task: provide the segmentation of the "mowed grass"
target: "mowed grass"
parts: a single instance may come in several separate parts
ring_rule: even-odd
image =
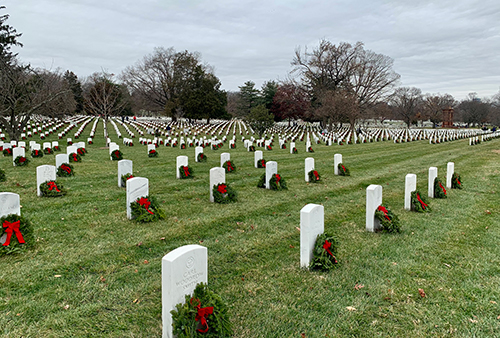
[[[236,337],[344,337],[500,337],[500,268],[499,187],[500,139],[470,147],[467,140],[431,145],[425,141],[397,144],[386,142],[340,146],[313,145],[315,152],[306,154],[304,141],[296,143],[300,154],[291,155],[289,149],[280,150],[264,151],[264,159],[278,161],[278,171],[287,181],[290,190],[279,192],[257,189],[256,185],[264,169],[254,169],[253,154],[245,151],[239,135],[236,149],[229,151],[227,143],[218,151],[205,149],[208,163],[194,163],[194,148],[185,149],[158,147],[159,158],[148,158],[146,147],[137,143],[132,147],[120,146],[125,158],[134,160],[134,175],[149,178],[150,194],[157,197],[168,216],[162,221],[142,225],[126,219],[125,189],[117,187],[117,163],[110,160],[99,123],[94,145],[87,145],[88,152],[81,163],[74,164],[76,176],[60,180],[70,192],[63,198],[49,199],[36,197],[36,165],[55,164],[54,154],[32,160],[28,167],[13,168],[11,157],[0,157],[0,165],[7,173],[8,181],[0,184],[0,190],[21,194],[22,214],[35,225],[36,246],[23,254],[0,257],[0,335],[7,337],[161,337],[161,258],[176,247],[189,244],[200,244],[208,248],[209,285],[227,301]],[[328,273],[312,272],[299,268],[299,232],[301,208],[310,202],[325,206],[325,230],[339,238],[339,268]],[[450,190],[447,199],[431,201],[432,213],[422,214],[403,211],[405,174],[416,173],[418,189],[426,194],[428,168],[435,165],[443,182],[448,161],[453,161],[464,182],[464,191]],[[382,184],[384,200],[401,219],[403,230],[401,234],[366,233],[365,228],[366,187],[370,184]],[[209,203],[209,169],[220,165],[221,152],[230,152],[238,171],[226,175],[226,180],[239,192],[239,202],[227,206]],[[175,180],[175,157],[187,154],[196,177],[191,180]],[[305,184],[303,160],[313,156],[322,179],[321,184]],[[341,152],[345,165],[351,170],[351,177],[333,176],[333,156]],[[113,141],[120,143],[112,128],[108,128]],[[425,290],[426,298],[419,296],[418,288]],[[87,126],[83,139],[89,134],[91,126]]]

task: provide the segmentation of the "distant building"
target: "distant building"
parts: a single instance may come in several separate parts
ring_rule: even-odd
[[[453,119],[454,111],[452,107],[449,107],[442,110],[443,114],[443,119],[442,128],[453,128]]]

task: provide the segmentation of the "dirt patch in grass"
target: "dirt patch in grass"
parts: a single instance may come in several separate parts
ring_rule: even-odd
[[[500,150],[492,150],[492,152],[499,154],[500,154]]]

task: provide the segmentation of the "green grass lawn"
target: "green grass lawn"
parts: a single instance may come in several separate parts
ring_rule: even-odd
[[[36,241],[34,248],[22,254],[0,257],[0,337],[161,337],[161,258],[173,249],[186,244],[200,244],[208,248],[208,285],[226,300],[237,337],[336,337],[500,337],[500,256],[499,187],[500,139],[468,147],[468,139],[433,145],[425,141],[397,144],[386,142],[339,146],[313,145],[315,153],[305,154],[305,142],[296,142],[299,154],[291,155],[289,149],[281,150],[264,151],[264,159],[278,161],[278,171],[287,181],[289,190],[278,192],[255,188],[263,170],[253,167],[253,154],[245,151],[239,135],[236,149],[206,150],[207,163],[194,163],[194,148],[185,149],[158,147],[159,158],[148,158],[146,148],[135,139],[135,147],[120,146],[125,158],[134,160],[134,175],[149,178],[150,194],[157,197],[167,214],[166,220],[147,224],[139,224],[126,218],[125,189],[117,187],[117,162],[110,161],[100,122],[94,141],[82,163],[74,163],[76,177],[59,179],[69,191],[66,197],[52,199],[36,197],[36,165],[55,164],[54,154],[35,159],[26,167],[13,168],[11,157],[0,157],[0,167],[6,171],[8,181],[0,184],[0,191],[20,193],[23,215],[34,224]],[[325,212],[325,230],[338,238],[340,245],[338,253],[339,267],[328,273],[306,271],[299,268],[299,232],[301,207],[309,203],[323,204]],[[448,161],[455,161],[455,169],[462,177],[465,189],[449,191],[447,200],[431,200],[432,213],[425,214],[403,211],[405,174],[416,173],[418,189],[426,195],[428,167],[436,166],[443,183]],[[383,185],[383,201],[399,216],[404,230],[401,234],[367,233],[365,229],[366,187],[371,184]],[[220,165],[221,152],[230,152],[238,171],[226,175],[226,181],[238,191],[239,200],[236,204],[218,205],[209,202],[209,169]],[[193,180],[175,180],[175,161],[177,155],[187,155],[195,176]],[[321,184],[305,184],[304,179],[304,158],[313,156],[322,179]],[[351,177],[333,176],[333,156],[342,153],[344,165],[350,169]],[[121,144],[112,127],[108,125],[111,139]],[[83,141],[88,137],[92,122],[82,134]],[[419,296],[418,288],[425,290],[426,298]]]

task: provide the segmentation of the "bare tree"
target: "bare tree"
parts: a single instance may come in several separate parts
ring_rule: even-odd
[[[318,117],[328,121],[330,130],[332,130],[333,124],[338,123],[349,122],[352,127],[360,117],[360,111],[357,98],[353,92],[337,90],[338,91],[326,90],[320,94],[318,99],[320,103],[316,109],[315,113]]]
[[[490,112],[490,105],[487,103],[482,101],[477,95],[477,93],[469,93],[466,99],[461,102],[458,107],[463,121],[469,125],[478,125],[484,123],[488,121],[488,116]]]
[[[95,115],[102,115],[106,120],[109,116],[118,115],[124,110],[129,103],[129,101],[125,99],[125,95],[124,91],[126,88],[113,82],[113,74],[111,74],[104,72],[99,73],[95,73],[88,78],[85,85],[86,89],[87,89],[84,96],[85,112]]]
[[[452,108],[457,104],[453,96],[449,94],[426,94],[423,99],[423,112],[425,117],[429,119],[433,124],[433,128],[440,122],[441,122],[443,117],[442,114],[443,109]]]
[[[415,120],[417,112],[421,108],[422,100],[422,94],[420,89],[415,87],[401,87],[396,89],[393,95],[391,96],[390,101],[394,107],[397,115],[403,119],[409,128],[411,124],[411,122]]]

